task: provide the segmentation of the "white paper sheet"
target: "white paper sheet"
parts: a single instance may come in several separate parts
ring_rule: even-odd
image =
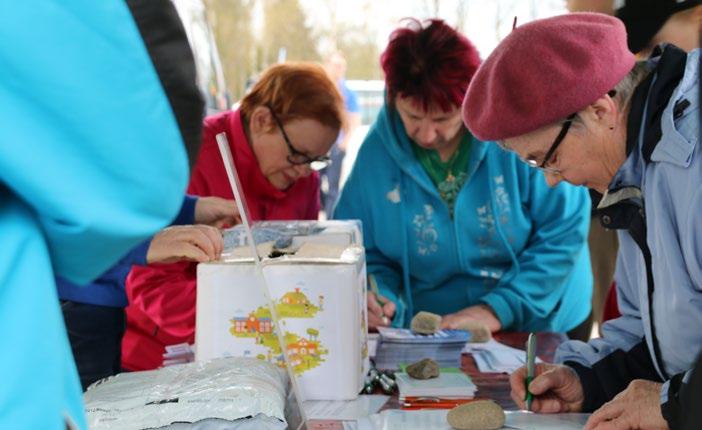
[[[397,410],[386,410],[379,414],[372,415],[370,419],[375,430],[452,430],[445,419],[449,410],[417,410],[413,411]],[[591,414],[536,414],[524,411],[506,411],[506,424],[502,429],[535,430],[581,430]]]
[[[308,419],[330,419],[355,421],[376,413],[388,400],[390,396],[382,395],[361,395],[357,399],[349,401],[306,401],[303,403]]]
[[[463,353],[469,353],[473,355],[480,372],[493,373],[512,373],[520,367],[526,364],[526,351],[511,347],[492,339],[485,343],[467,343],[463,350]],[[539,363],[543,361],[537,357],[536,362]]]

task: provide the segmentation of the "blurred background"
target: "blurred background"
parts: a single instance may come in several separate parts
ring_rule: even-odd
[[[463,33],[477,46],[482,58],[486,58],[499,41],[511,31],[516,16],[518,25],[536,19],[566,12],[565,0],[275,0],[173,0],[184,22],[197,60],[200,86],[206,93],[209,114],[235,106],[263,69],[278,62],[309,60],[323,63],[337,50],[346,58],[346,84],[357,95],[361,121],[350,137],[342,170],[341,185],[355,159],[355,153],[383,103],[384,85],[379,59],[391,32],[407,17],[422,19],[437,17],[443,19]]]

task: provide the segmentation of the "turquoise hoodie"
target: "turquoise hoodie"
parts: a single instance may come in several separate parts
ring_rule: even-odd
[[[494,144],[472,140],[466,182],[457,197],[453,219],[430,178],[412,152],[412,147],[398,114],[386,106],[381,111],[360,149],[353,169],[345,185],[334,213],[336,219],[361,219],[363,226],[368,272],[375,276],[381,293],[398,305],[393,326],[407,326],[412,316],[422,310],[444,315],[478,304],[487,304],[494,310],[505,330],[565,332],[574,328],[585,320],[591,309],[592,279],[587,241],[590,212],[590,200],[586,189],[564,184],[549,189],[541,172],[529,167],[514,155],[504,151]]]
[[[81,285],[91,282],[132,248],[171,222],[181,205],[188,177],[188,161],[176,117],[126,1],[53,0],[4,3],[0,8],[0,217],[0,323],[3,345],[0,357],[0,429],[58,430],[87,428],[80,385],[56,291],[56,275]]]

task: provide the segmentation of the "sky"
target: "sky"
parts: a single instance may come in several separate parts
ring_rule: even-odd
[[[299,0],[306,12],[312,29],[329,28],[333,14],[338,21],[367,26],[368,31],[374,34],[378,48],[382,51],[392,30],[399,25],[399,21],[405,17],[427,18],[434,17],[435,6],[438,5],[438,16],[455,27],[460,10],[465,22],[464,32],[479,50],[482,58],[486,58],[502,38],[508,34],[512,27],[513,19],[517,17],[517,25],[539,18],[565,13],[565,0]]]

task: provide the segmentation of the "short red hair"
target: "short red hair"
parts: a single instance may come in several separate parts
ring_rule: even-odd
[[[272,66],[265,70],[250,92],[241,101],[240,109],[244,123],[248,123],[250,117],[256,107],[261,106],[266,106],[271,108],[284,124],[293,119],[313,119],[328,127],[338,130],[343,126],[344,118],[344,104],[343,99],[335,84],[319,64],[300,62],[298,63],[285,63]]]
[[[396,96],[409,97],[416,99],[424,109],[428,110],[430,105],[437,105],[445,112],[461,105],[471,79],[477,70],[481,61],[477,50],[467,38],[441,20],[437,19],[426,20],[423,24],[416,19],[410,18],[406,26],[397,29],[392,33],[387,47],[381,56],[381,65],[384,72],[389,104],[393,104]]]

